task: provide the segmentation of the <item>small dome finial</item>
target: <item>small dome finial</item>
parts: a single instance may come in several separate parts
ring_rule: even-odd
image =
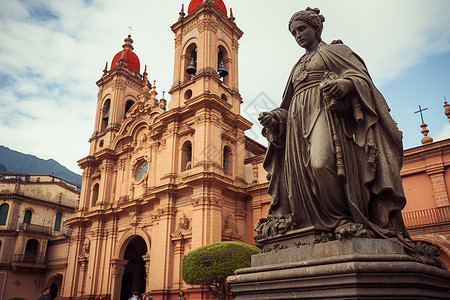
[[[444,106],[443,106],[445,109],[444,114],[446,115],[449,120],[450,123],[450,106],[447,102],[445,96],[444,97]]]
[[[166,110],[167,102],[165,98],[165,92],[163,89],[162,96],[162,97],[159,102],[159,106],[161,109]]]
[[[229,20],[234,23],[235,21],[235,17],[234,17],[232,8],[230,8],[230,15]]]
[[[182,4],[180,13],[179,14],[180,16],[178,20],[182,20],[183,19],[185,15],[184,10],[184,4]]]
[[[134,50],[134,47],[132,45],[133,41],[134,43],[133,38],[132,40],[130,33],[127,38],[124,39],[124,43],[125,42],[122,46],[124,50],[125,49]]]
[[[421,143],[423,144],[427,144],[433,142],[433,140],[432,138],[428,136],[429,130],[427,128],[428,125],[426,123],[423,123],[419,126],[422,128],[421,133],[425,136],[421,139]]]
[[[145,65],[143,75],[144,78],[147,78],[148,73],[147,72],[147,65]]]
[[[414,113],[420,113],[422,122],[423,123],[419,126],[422,128],[421,132],[424,136],[421,141],[422,144],[425,144],[433,142],[433,140],[432,138],[428,136],[429,130],[425,127],[429,126],[424,122],[423,113],[423,111],[427,110],[429,108],[423,108],[423,110],[419,104],[419,110]]]
[[[108,71],[107,69],[108,67],[108,63],[107,61],[105,67],[103,71],[103,76],[107,75]]]
[[[156,91],[156,80],[153,81],[154,83],[152,87],[152,91],[150,92],[151,94],[151,96],[152,94],[155,98],[158,93]]]

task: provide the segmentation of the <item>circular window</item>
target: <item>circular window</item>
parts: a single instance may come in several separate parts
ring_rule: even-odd
[[[146,161],[142,161],[140,162],[139,162],[136,168],[136,172],[135,176],[137,180],[142,180],[147,171],[148,167],[148,162]]]
[[[184,95],[184,97],[187,101],[188,100],[192,97],[193,92],[192,94],[192,89],[191,91],[190,89],[186,91]]]

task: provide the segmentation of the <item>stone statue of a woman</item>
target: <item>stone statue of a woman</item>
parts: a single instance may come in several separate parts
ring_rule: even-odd
[[[321,40],[324,18],[318,9],[307,8],[294,14],[289,23],[289,30],[305,53],[294,66],[289,77],[280,107],[270,112],[260,113],[259,120],[263,127],[263,135],[271,142],[263,166],[268,171],[270,179],[269,193],[272,197],[269,216],[261,220],[257,227],[257,240],[295,229],[311,227],[336,237],[385,237],[397,239],[403,242],[410,240],[402,219],[401,210],[406,204],[400,174],[403,161],[402,136],[390,115],[387,103],[372,81],[363,60],[341,41],[334,41],[330,45]]]

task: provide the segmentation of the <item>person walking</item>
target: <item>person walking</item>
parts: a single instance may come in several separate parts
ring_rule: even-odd
[[[52,296],[50,294],[50,288],[48,287],[47,286],[44,290],[43,294],[40,295],[38,299],[39,300],[53,300]]]
[[[128,299],[130,300],[140,300],[139,294],[136,290],[134,293],[133,291],[133,294],[131,298]]]
[[[178,296],[177,300],[186,300],[185,296],[184,298],[185,294],[183,291],[180,291],[179,294],[179,298]]]

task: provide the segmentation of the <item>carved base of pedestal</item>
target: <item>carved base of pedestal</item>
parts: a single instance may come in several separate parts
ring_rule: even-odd
[[[262,253],[279,250],[287,248],[303,246],[308,245],[314,245],[315,241],[321,239],[321,235],[325,233],[324,231],[320,231],[311,226],[304,228],[290,231],[284,234],[280,234],[260,240],[255,240],[256,244],[261,250]]]
[[[334,241],[313,245],[277,250],[252,256],[252,267],[235,271],[236,275],[228,278],[232,293],[237,300],[244,299],[248,300],[255,299],[450,299],[450,272],[446,270],[424,264],[410,256],[404,254],[402,246],[388,240],[378,239],[353,239],[344,241]]]

